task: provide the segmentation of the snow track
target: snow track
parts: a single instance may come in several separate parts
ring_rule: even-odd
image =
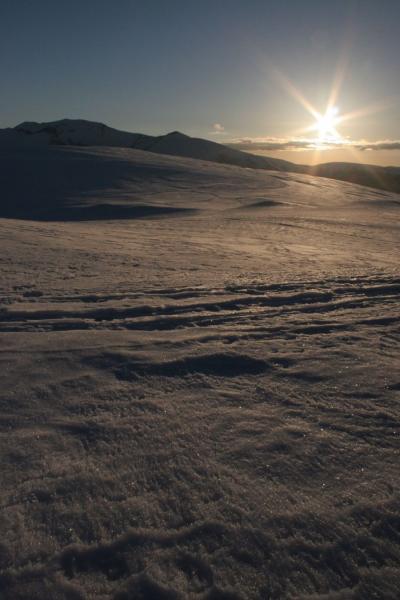
[[[360,277],[349,279],[339,278],[331,280],[240,287],[231,286],[223,289],[173,288],[166,290],[150,290],[145,293],[91,294],[55,296],[40,294],[29,310],[20,308],[12,302],[12,296],[7,297],[11,308],[5,307],[0,313],[0,331],[70,331],[84,329],[173,330],[193,327],[220,328],[222,336],[234,331],[237,336],[274,337],[278,331],[281,337],[299,334],[328,333],[334,330],[354,330],[359,325],[390,325],[398,322],[400,315],[400,279],[383,275],[379,277]],[[28,296],[31,300],[35,295],[28,292]],[[62,304],[67,304],[68,308],[64,309]]]

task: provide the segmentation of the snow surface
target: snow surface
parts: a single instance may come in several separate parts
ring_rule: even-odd
[[[399,407],[400,277],[398,256],[400,196],[349,184],[303,175],[256,171],[123,149],[46,147],[1,153],[0,252],[1,270],[0,352],[2,376],[0,425],[1,487],[0,589],[4,598],[148,598],[276,598],[395,598],[399,587]]]

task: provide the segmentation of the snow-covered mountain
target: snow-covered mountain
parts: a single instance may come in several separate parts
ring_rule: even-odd
[[[393,192],[400,193],[400,168],[384,167],[354,163],[325,163],[313,166],[301,165],[279,159],[251,154],[225,145],[201,138],[194,138],[177,131],[159,136],[154,136],[117,130],[104,124],[85,120],[64,119],[51,122],[23,122],[15,127],[0,130],[0,149],[7,150],[20,147],[57,145],[68,146],[96,146],[130,148],[156,153],[197,159],[247,168],[302,173],[346,181]]]
[[[38,142],[47,145],[103,146],[116,147],[134,147],[138,144],[143,144],[150,143],[153,138],[150,136],[122,131],[112,128],[100,123],[84,120],[78,120],[64,119],[58,121],[38,123],[39,122],[24,122],[18,125],[14,129],[2,131],[11,132],[16,142],[21,144]],[[1,140],[3,132],[0,132],[0,140]]]
[[[166,135],[153,138],[152,142],[145,146],[141,144],[134,147],[162,154],[173,155],[235,165],[248,168],[282,170],[284,171],[293,170],[297,170],[294,164],[287,161],[265,157],[258,156],[248,153],[240,151],[212,141],[200,138],[194,138],[177,131],[174,131]]]
[[[132,133],[118,130],[100,123],[84,120],[63,119],[58,121],[38,123],[34,122],[24,122],[13,128],[0,130],[0,147],[15,147],[37,145],[107,146],[139,149],[162,154],[174,155],[240,166],[248,168],[269,169],[288,171],[298,171],[297,165],[283,160],[262,157],[233,149],[218,143],[203,139],[191,137],[177,131],[160,136],[150,136],[138,133]]]

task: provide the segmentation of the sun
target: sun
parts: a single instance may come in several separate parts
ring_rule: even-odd
[[[318,134],[318,137],[321,142],[325,142],[340,139],[340,136],[336,129],[336,125],[341,121],[340,117],[338,115],[339,112],[337,107],[329,107],[323,115],[319,114],[316,117],[316,122],[314,126],[314,130],[316,130]]]

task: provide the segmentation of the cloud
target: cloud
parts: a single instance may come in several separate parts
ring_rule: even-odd
[[[229,146],[242,150],[252,152],[274,150],[306,150],[315,148],[315,141],[309,140],[295,140],[275,138],[266,138],[262,139],[256,138],[244,138],[242,139],[229,142]]]
[[[360,151],[369,150],[400,150],[400,141],[379,141],[376,142],[360,144],[356,146]]]
[[[219,123],[214,123],[212,127],[213,129],[213,133],[216,134],[221,134],[225,132],[225,128]]]
[[[227,145],[234,148],[253,153],[272,151],[302,151],[313,150],[317,148],[321,150],[342,149],[353,149],[361,151],[400,150],[400,140],[385,140],[370,142],[363,140],[352,140],[346,139],[329,141],[322,144],[318,139],[300,138],[275,138],[271,137],[261,138],[248,138],[250,137],[228,141]]]

